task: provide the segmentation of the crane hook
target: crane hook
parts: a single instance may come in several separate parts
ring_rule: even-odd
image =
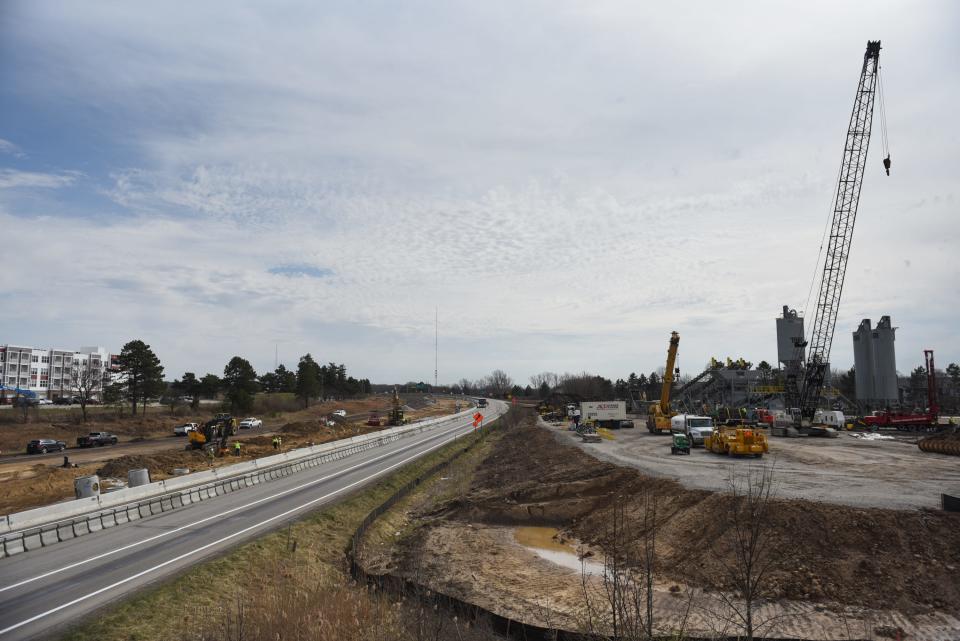
[[[890,175],[891,159],[889,153],[886,158],[883,159],[883,164],[885,169],[888,176]]]

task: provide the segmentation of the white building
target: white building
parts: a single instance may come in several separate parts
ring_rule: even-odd
[[[9,399],[16,395],[16,389],[33,391],[37,398],[55,399],[61,396],[76,396],[73,377],[77,371],[86,370],[98,371],[106,379],[116,368],[116,356],[110,354],[105,348],[84,346],[77,350],[42,349],[18,345],[0,344],[0,394]]]

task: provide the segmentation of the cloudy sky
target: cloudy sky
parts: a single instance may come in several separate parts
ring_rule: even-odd
[[[876,126],[833,352],[835,366],[852,365],[852,333],[861,318],[891,315],[898,330],[898,368],[905,371],[922,362],[922,348],[933,347],[940,365],[960,360],[960,197],[958,193],[960,10],[955,2],[803,2],[674,3],[533,1],[485,2],[43,2],[7,0],[0,5],[0,342],[66,348],[98,343],[114,350],[133,337],[151,343],[170,373],[220,371],[233,354],[245,355],[260,372],[309,352],[322,361],[346,362],[352,374],[382,382],[433,379],[434,309],[440,308],[440,382],[505,370],[521,382],[540,370],[597,372],[613,378],[662,366],[670,330],[681,333],[680,368],[695,374],[712,355],[776,360],[774,320],[783,305],[806,306],[866,41],[880,38],[894,175],[884,176]]]

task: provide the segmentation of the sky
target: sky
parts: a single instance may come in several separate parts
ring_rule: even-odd
[[[949,2],[817,2],[662,3],[567,1],[253,2],[6,1],[0,4],[0,342],[58,348],[101,345],[115,352],[134,337],[151,344],[172,379],[185,371],[220,373],[232,355],[245,356],[260,373],[310,352],[316,360],[346,363],[350,374],[377,382],[434,381],[435,314],[439,321],[439,382],[474,379],[501,368],[523,385],[538,371],[594,372],[614,379],[663,367],[670,331],[680,332],[679,367],[696,375],[712,356],[776,361],[775,320],[784,304],[813,316],[809,296],[867,39],[878,39],[893,170],[883,175],[879,120],[875,127],[831,359],[836,368],[852,366],[852,333],[862,319],[891,315],[897,334],[897,368],[906,373],[933,347],[939,365],[960,361],[959,117],[960,4]]]

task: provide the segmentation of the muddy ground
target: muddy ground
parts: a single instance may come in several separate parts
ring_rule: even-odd
[[[716,604],[718,594],[732,589],[727,567],[733,558],[731,519],[733,498],[726,493],[687,489],[674,480],[645,476],[639,471],[599,460],[544,428],[529,425],[507,432],[477,468],[467,490],[449,499],[413,508],[409,526],[398,531],[392,555],[372,562],[379,569],[419,577],[433,588],[498,611],[543,624],[582,622],[583,589],[580,574],[539,558],[513,540],[514,526],[556,526],[562,538],[576,539],[601,553],[617,548],[611,537],[611,513],[621,505],[626,519],[617,539],[636,549],[644,540],[641,506],[645,497],[657,497],[655,603],[664,620],[676,622],[684,595],[697,595],[693,622],[704,633],[715,633],[716,616],[706,616]],[[768,579],[764,584],[766,616],[781,619],[775,629],[780,635],[817,638],[871,638],[901,628],[917,639],[960,638],[960,581],[960,515],[928,510],[902,511],[855,507],[792,499],[773,500],[765,524],[774,553]]]
[[[69,450],[65,452],[78,467],[65,469],[59,466],[63,455],[49,455],[42,457],[19,456],[0,466],[0,482],[4,490],[0,495],[0,514],[7,514],[72,498],[74,478],[97,473],[103,478],[105,487],[125,483],[129,469],[148,468],[152,481],[171,477],[173,468],[187,468],[193,471],[199,471],[274,454],[271,435],[280,434],[284,450],[346,438],[385,428],[369,426],[364,423],[370,411],[384,409],[389,402],[382,395],[362,399],[316,404],[305,410],[281,414],[272,419],[265,420],[262,429],[239,432],[242,445],[240,458],[231,455],[211,460],[201,452],[184,450],[188,440],[171,436],[163,439],[123,443],[113,447]],[[413,399],[405,414],[411,420],[452,413],[457,401],[448,398],[432,399]],[[150,425],[160,424],[164,432],[172,431],[172,425],[186,422],[179,419],[173,421],[148,414],[147,421]],[[341,408],[348,412],[348,420],[337,420],[333,426],[327,425],[326,417],[332,410]],[[120,435],[119,430],[109,430]]]

